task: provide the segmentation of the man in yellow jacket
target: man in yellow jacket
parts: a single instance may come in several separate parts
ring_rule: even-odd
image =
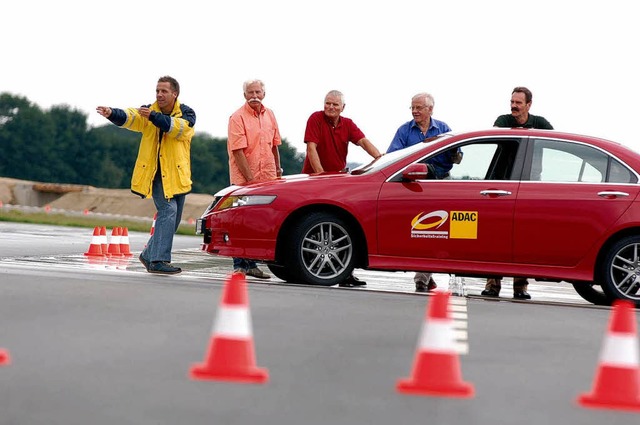
[[[171,253],[174,235],[180,223],[186,195],[192,190],[190,151],[196,117],[195,112],[189,107],[178,101],[180,87],[177,80],[169,76],[163,76],[157,82],[155,103],[137,108],[120,109],[103,106],[98,106],[96,111],[116,125],[142,134],[139,150],[131,181],[131,191],[143,198],[152,197],[157,210],[155,229],[139,258],[149,273],[172,274],[181,273],[181,268],[171,265]]]

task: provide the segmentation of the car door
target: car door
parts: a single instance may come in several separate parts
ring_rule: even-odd
[[[625,166],[600,149],[581,142],[557,139],[531,138],[527,152],[525,175],[516,200],[514,223],[514,261],[525,264],[540,264],[560,266],[572,266],[579,262],[601,237],[618,219],[638,195],[637,177]]]
[[[378,205],[378,246],[380,255],[397,257],[497,262],[510,262],[512,255],[512,240],[513,214],[519,181],[511,178],[518,155],[519,139],[493,139],[471,140],[449,146],[448,150],[460,147],[463,153],[462,163],[453,166],[448,179],[436,180],[402,181],[400,172],[384,183],[381,189]],[[423,162],[444,150],[440,150],[418,161]]]

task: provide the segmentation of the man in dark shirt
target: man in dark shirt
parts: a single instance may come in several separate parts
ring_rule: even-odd
[[[500,115],[494,122],[494,127],[512,128],[515,127],[553,130],[552,125],[543,117],[530,114],[529,112],[532,102],[532,92],[525,87],[515,87],[512,93],[511,102],[511,114]]]
[[[501,115],[494,121],[494,127],[502,127],[513,128],[515,127],[554,130],[552,126],[544,117],[530,114],[529,112],[532,102],[532,92],[525,87],[517,87],[512,90],[511,105],[511,114]],[[527,278],[521,277],[515,277],[513,284],[513,298],[525,300],[531,299],[531,295],[527,292],[528,286],[528,282]],[[501,287],[501,278],[491,278],[487,280],[485,290],[481,291],[483,296],[498,297]]]

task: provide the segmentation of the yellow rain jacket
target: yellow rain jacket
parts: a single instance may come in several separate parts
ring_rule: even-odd
[[[109,120],[115,124],[132,131],[141,132],[142,136],[131,182],[131,191],[146,199],[152,196],[152,183],[159,163],[162,176],[164,195],[166,199],[170,199],[177,195],[188,194],[192,189],[190,150],[191,140],[195,132],[194,128],[196,116],[192,109],[176,100],[174,107],[170,115],[164,115],[156,102],[148,107],[152,110],[151,115],[148,120],[140,115],[137,108],[129,108],[125,110],[113,108]]]

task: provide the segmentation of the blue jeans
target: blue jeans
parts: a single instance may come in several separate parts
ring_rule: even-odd
[[[159,261],[171,262],[171,253],[174,235],[180,224],[186,195],[177,195],[170,199],[165,199],[161,176],[161,172],[159,168],[153,180],[152,195],[157,212],[156,222],[153,234],[148,241],[146,246],[141,255],[150,262]]]
[[[258,267],[255,261],[250,260],[242,258],[235,258],[234,256],[233,261],[233,266],[234,270],[239,268],[242,269],[247,270]]]

